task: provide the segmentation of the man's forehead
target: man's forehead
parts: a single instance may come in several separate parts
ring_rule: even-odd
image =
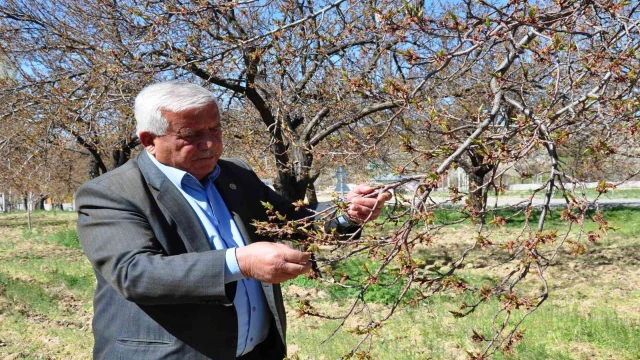
[[[203,127],[215,126],[220,124],[220,116],[217,108],[213,107],[208,109],[207,108],[193,109],[177,112],[167,111],[163,110],[163,114],[168,122],[169,126],[175,129]]]
[[[176,111],[172,110],[162,107],[159,108],[160,112],[166,117],[169,114],[179,117],[188,116],[193,116],[201,114],[207,112],[213,117],[218,118],[220,117],[220,112],[218,107],[214,101],[204,106],[197,107]]]

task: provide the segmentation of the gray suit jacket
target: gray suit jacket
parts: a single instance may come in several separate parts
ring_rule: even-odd
[[[97,282],[94,304],[93,330],[95,339],[94,359],[234,359],[237,345],[237,320],[233,302],[236,283],[224,284],[225,250],[211,250],[205,233],[196,215],[182,194],[150,160],[145,151],[136,159],[83,185],[75,195],[78,214],[78,235],[84,251],[94,268]],[[273,241],[255,234],[252,220],[267,221],[266,213],[260,202],[269,202],[290,220],[309,215],[309,210],[297,210],[288,201],[269,188],[242,162],[221,159],[218,163],[222,171],[215,183],[246,242]],[[282,359],[286,354],[286,322],[280,286],[263,282],[264,294],[273,318],[269,336],[260,348],[260,359]],[[338,229],[345,232],[353,229]]]

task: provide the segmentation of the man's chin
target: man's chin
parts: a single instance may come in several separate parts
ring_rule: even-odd
[[[192,175],[198,175],[198,177],[203,177],[207,175],[212,172],[216,165],[219,158],[215,156],[208,158],[202,158],[193,160],[194,163],[192,167],[193,171]]]

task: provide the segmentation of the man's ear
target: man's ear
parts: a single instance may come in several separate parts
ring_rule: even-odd
[[[141,131],[138,135],[141,143],[144,147],[150,154],[154,154],[155,152],[155,146],[154,141],[156,137],[155,135],[148,131]]]

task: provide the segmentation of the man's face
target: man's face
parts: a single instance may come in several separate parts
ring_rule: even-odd
[[[223,151],[220,117],[216,104],[212,103],[203,108],[178,112],[162,111],[168,123],[168,128],[165,135],[155,137],[150,151],[160,163],[188,172],[200,181],[213,170]]]

